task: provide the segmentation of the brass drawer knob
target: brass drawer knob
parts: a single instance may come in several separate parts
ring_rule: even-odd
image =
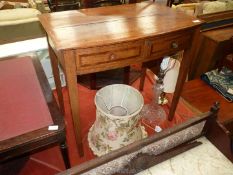
[[[110,60],[112,60],[116,59],[116,55],[112,53],[113,54],[110,54],[109,58],[110,56]]]
[[[171,46],[173,49],[177,49],[178,47],[178,43],[174,42],[172,42]]]

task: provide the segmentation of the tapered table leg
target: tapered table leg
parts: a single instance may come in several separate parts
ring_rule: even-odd
[[[200,28],[197,28],[195,31],[194,35],[193,33],[193,40],[192,44],[189,48],[184,51],[184,56],[181,62],[181,64],[176,86],[172,101],[168,116],[168,120],[170,120],[170,121],[174,118],[174,114],[181,94],[184,83],[187,76],[188,71],[194,58],[195,58],[197,54],[197,50],[195,46],[196,46],[199,38],[198,39],[200,32]]]
[[[76,140],[78,151],[80,156],[84,156],[83,147],[81,133],[80,115],[79,106],[77,85],[76,68],[75,59],[75,55],[73,51],[72,50],[68,50],[63,53],[63,55],[64,63],[66,80],[68,92],[69,94],[69,100],[71,108],[72,117],[74,126],[74,129]]]
[[[60,144],[60,149],[62,154],[66,169],[69,169],[71,167],[70,164],[68,153],[67,146],[66,142],[64,142]]]
[[[53,74],[56,87],[57,94],[58,96],[59,106],[62,113],[63,115],[64,113],[64,104],[62,90],[61,82],[60,78],[60,74],[58,64],[59,66],[57,58],[51,46],[49,44],[49,53],[51,62],[52,70]]]
[[[129,85],[130,83],[130,66],[126,66],[128,67],[124,67],[124,72],[123,75],[124,73],[123,77],[124,75],[123,82],[123,83]]]

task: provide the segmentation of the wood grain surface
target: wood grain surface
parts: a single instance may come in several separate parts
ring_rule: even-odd
[[[79,112],[78,91],[76,87],[76,75],[80,75],[129,66],[129,65],[159,59],[164,56],[170,55],[183,50],[185,56],[182,62],[175,92],[173,98],[168,119],[172,121],[185,78],[195,52],[196,39],[200,29],[201,21],[165,6],[151,2],[143,2],[141,3],[86,9],[72,11],[43,14],[39,16],[40,21],[47,33],[49,45],[51,59],[57,59],[58,61],[53,61],[53,73],[59,76],[59,70],[56,68],[60,63],[65,73],[68,89],[72,115],[75,128],[76,141],[79,149],[79,154],[83,156],[83,150],[81,149],[82,137],[80,131],[81,126]],[[54,81],[58,91],[61,91],[59,79]],[[62,99],[62,93],[58,92],[60,108],[63,104]],[[57,79],[60,77],[54,76]]]
[[[43,14],[39,16],[40,21],[54,43],[55,47],[58,49],[79,48],[83,48],[112,43],[113,41],[116,43],[128,40],[129,41],[147,37],[153,35],[159,35],[170,32],[195,26],[200,23],[193,23],[194,18],[159,4],[148,2],[141,3],[104,7],[96,8],[62,12]]]

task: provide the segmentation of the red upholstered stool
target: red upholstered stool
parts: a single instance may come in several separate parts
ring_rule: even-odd
[[[65,163],[67,169],[70,166],[66,147],[65,136],[65,127],[63,117],[59,111],[56,102],[55,102],[47,80],[39,61],[35,58],[25,57],[15,58],[4,59],[0,61],[0,163],[4,162],[7,160],[30,152],[40,150],[48,146],[56,143],[60,145]]]

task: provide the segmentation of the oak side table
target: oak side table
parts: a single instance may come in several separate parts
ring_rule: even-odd
[[[78,92],[76,84],[77,82],[76,76],[84,74],[91,73],[128,66],[134,63],[140,63],[158,59],[164,56],[176,53],[177,51],[184,50],[184,57],[182,62],[178,79],[168,119],[172,120],[186,76],[189,66],[190,66],[195,49],[196,40],[200,30],[201,21],[170,8],[153,2],[141,2],[141,3],[86,9],[45,14],[40,15],[39,19],[47,34],[50,55],[56,87],[58,92],[60,108],[64,111],[63,100],[59,76],[58,63],[64,69],[68,89],[77,145],[80,155],[83,155],[81,132],[81,124],[79,118],[79,109]]]

